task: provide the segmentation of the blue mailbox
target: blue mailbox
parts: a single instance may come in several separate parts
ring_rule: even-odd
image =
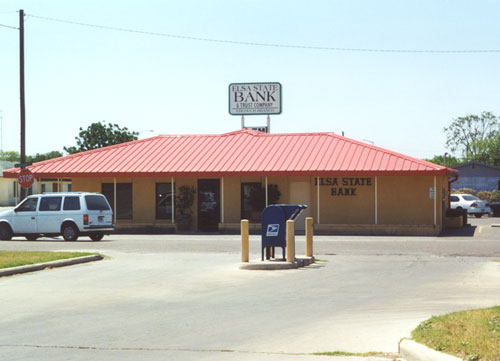
[[[285,260],[286,234],[286,220],[295,220],[302,211],[308,207],[305,205],[297,205],[277,204],[266,207],[262,213],[262,228],[261,232],[262,240],[262,245],[261,252],[262,260],[264,260],[264,250],[266,250],[266,259],[270,259],[271,255],[274,257],[274,247],[281,247],[283,251],[283,257]]]

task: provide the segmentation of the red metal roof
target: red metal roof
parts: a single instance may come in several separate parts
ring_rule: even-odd
[[[270,134],[245,129],[219,135],[162,135],[75,154],[36,163],[28,167],[37,178],[115,177],[168,177],[191,176],[197,177],[218,176],[292,176],[372,175],[455,175],[458,171],[331,133],[310,133]],[[3,172],[4,176],[10,178],[16,177],[18,169],[8,169]]]

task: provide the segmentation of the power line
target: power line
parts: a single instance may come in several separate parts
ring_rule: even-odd
[[[146,35],[179,39],[227,44],[234,45],[255,46],[281,48],[330,51],[347,52],[366,52],[389,53],[434,53],[438,54],[457,53],[500,53],[500,49],[454,50],[438,50],[422,49],[418,50],[404,49],[388,49],[366,48],[349,48],[337,47],[315,46],[291,44],[273,43],[250,42],[198,37],[173,34],[154,32],[123,28],[92,24],[40,16],[28,14],[24,15],[38,19],[68,24],[107,30],[125,32]]]
[[[19,28],[7,25],[1,24],[0,25],[2,27],[10,28],[12,29],[19,30]]]

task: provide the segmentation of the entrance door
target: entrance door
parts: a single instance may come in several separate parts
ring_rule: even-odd
[[[198,179],[198,229],[201,231],[218,231],[218,225],[220,221],[220,179]]]
[[[299,231],[305,231],[305,217],[309,217],[311,213],[310,206],[311,208],[311,186],[309,182],[290,182],[290,191],[289,204],[307,205],[309,207],[301,213],[300,216],[295,219],[295,229]]]

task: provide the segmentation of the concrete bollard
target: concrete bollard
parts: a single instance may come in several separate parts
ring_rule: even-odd
[[[241,262],[249,262],[249,221],[245,219],[244,219],[242,220],[241,221],[241,239],[242,243],[241,258]]]
[[[294,221],[292,220],[287,220],[286,225],[286,261],[289,262],[295,262],[295,244],[294,225]]]
[[[313,218],[311,217],[306,217],[305,222],[306,242],[306,257],[313,257]]]

